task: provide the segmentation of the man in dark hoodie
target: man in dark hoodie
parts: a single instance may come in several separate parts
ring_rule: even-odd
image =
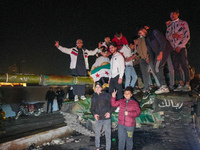
[[[91,112],[94,117],[96,121],[95,122],[95,145],[97,150],[99,150],[100,146],[100,140],[101,130],[102,126],[104,126],[106,139],[106,150],[110,150],[111,146],[111,115],[115,108],[111,107],[111,101],[110,103],[111,97],[111,95],[110,94],[103,91],[102,90],[102,86],[100,82],[96,82],[95,85],[95,89],[96,93],[92,96],[91,103]]]
[[[50,87],[46,94],[45,99],[46,101],[47,99],[47,114],[49,111],[49,106],[51,103],[51,113],[53,113],[53,103],[54,99],[56,96],[55,92],[53,91],[53,87]]]
[[[64,95],[65,97],[65,92],[59,87],[57,87],[56,95],[57,99],[58,107],[60,111],[62,106]]]
[[[145,40],[149,56],[149,57],[147,60],[149,63],[153,71],[156,75],[161,85],[161,86],[157,91],[156,89],[155,94],[167,93],[170,92],[166,84],[164,73],[163,68],[164,70],[164,66],[169,56],[173,49],[169,42],[168,41],[164,36],[162,33],[155,29],[153,30],[149,30],[147,26],[142,26],[138,28],[138,35],[141,37],[145,37]]]

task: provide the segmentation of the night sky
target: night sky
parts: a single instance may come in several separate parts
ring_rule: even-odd
[[[165,22],[169,20],[169,10],[172,8],[177,8],[180,10],[180,14],[179,18],[188,22],[191,34],[190,44],[188,51],[189,64],[196,68],[196,72],[200,74],[200,56],[199,52],[200,46],[200,9],[200,0],[182,0],[178,1],[147,0],[116,1],[82,0],[61,1],[39,0],[6,0],[0,2],[1,15],[1,32],[0,36],[1,40],[0,49],[0,65],[1,63],[0,73],[6,73],[11,65],[16,64],[21,67],[19,72],[29,74],[43,74],[66,75],[72,74],[69,68],[70,56],[59,51],[54,45],[56,40],[60,41],[60,45],[69,48],[75,46],[76,39],[80,38],[83,39],[84,47],[90,50],[94,49],[98,46],[98,42],[103,41],[105,35],[111,36],[111,40],[116,32],[120,30],[127,39],[129,43],[132,42],[132,38],[135,34],[135,29],[140,25],[149,25],[151,29],[156,28],[164,34],[166,29]],[[93,64],[96,58],[90,56],[89,59],[90,66]]]

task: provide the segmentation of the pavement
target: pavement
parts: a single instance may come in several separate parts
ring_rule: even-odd
[[[187,149],[192,150],[198,150],[200,149],[200,145],[196,144],[194,148],[195,140],[194,138],[194,143],[189,143],[194,145],[190,148],[186,147],[186,149],[185,149],[180,148],[176,145],[174,145],[174,142],[179,142],[181,146],[182,145],[186,144],[180,141],[183,141],[180,139],[184,138],[184,136],[176,139],[176,141],[166,141],[164,137],[169,135],[163,135],[163,131],[158,129],[152,129],[151,131],[147,131],[137,130],[134,133],[134,146],[133,150],[187,150]],[[95,138],[93,137],[85,136],[78,133],[76,133],[66,137],[60,139],[65,142],[64,143],[56,145],[57,144],[52,145],[48,145],[46,144],[51,144],[51,142],[47,143],[44,143],[45,146],[41,145],[38,149],[39,150],[95,150]],[[115,132],[112,132],[111,143],[111,150],[117,150],[118,148],[118,136],[117,131],[113,131]],[[105,145],[106,145],[104,136],[102,136],[101,139],[101,145],[100,150],[105,150]],[[66,141],[70,141],[66,139],[74,139],[70,142]]]

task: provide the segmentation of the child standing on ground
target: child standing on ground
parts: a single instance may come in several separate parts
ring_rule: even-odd
[[[113,107],[111,107],[111,103],[110,102],[111,96],[110,94],[105,92],[106,91],[102,91],[102,86],[100,82],[96,82],[95,84],[95,88],[96,94],[95,92],[91,99],[91,112],[95,119],[95,142],[96,150],[99,150],[100,148],[100,140],[101,130],[102,126],[104,126],[106,141],[106,150],[110,150],[111,148],[111,115],[115,108]]]
[[[131,98],[132,96],[132,89],[131,87],[127,87],[124,92],[124,99],[119,99],[121,100],[116,101],[116,94],[118,92],[114,90],[113,94],[112,92],[111,105],[113,107],[119,107],[118,126],[118,141],[119,139],[118,148],[120,150],[124,150],[126,144],[126,150],[132,150],[133,148],[133,134],[136,123],[135,122],[135,118],[140,116],[141,110],[139,106],[138,102]]]

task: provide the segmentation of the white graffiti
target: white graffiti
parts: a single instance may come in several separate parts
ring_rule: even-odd
[[[150,105],[154,103],[154,99],[150,97],[149,101],[148,101],[141,106],[141,108],[145,105]]]
[[[182,103],[176,103],[176,104],[172,101],[174,100],[168,100],[164,99],[164,103],[163,101],[160,105],[159,103],[158,106],[163,108],[164,107],[171,107],[169,106],[176,108],[176,109],[180,109],[183,105],[183,101]]]

